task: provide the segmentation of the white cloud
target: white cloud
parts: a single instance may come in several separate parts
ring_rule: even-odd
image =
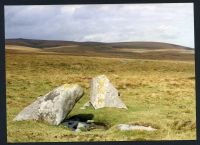
[[[5,6],[5,26],[6,38],[22,38],[67,40],[80,41],[101,41],[105,42],[126,41],[157,41],[177,44],[192,47],[194,47],[194,31],[193,8],[193,3],[175,3],[173,4],[131,4],[127,5],[125,4],[121,5],[117,4],[111,5],[73,5],[35,6]]]

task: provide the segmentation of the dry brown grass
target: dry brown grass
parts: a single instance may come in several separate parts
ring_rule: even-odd
[[[6,53],[6,60],[7,110],[7,130],[9,142],[32,142],[43,141],[41,142],[56,141],[106,141],[135,140],[181,140],[186,139],[191,140],[196,139],[195,96],[194,65],[194,61],[171,61],[132,59],[74,56],[46,54],[41,55],[32,53],[22,54]],[[111,126],[107,131],[97,130],[75,134],[62,126],[51,126],[42,122],[31,121],[13,122],[12,119],[26,106],[35,100],[38,96],[43,95],[51,90],[55,87],[66,83],[77,83],[84,87],[85,94],[82,99],[78,102],[68,117],[79,114],[94,114],[94,121],[106,122]],[[95,110],[91,108],[84,110],[79,109],[89,98],[89,85],[91,78],[105,73],[121,94],[121,98],[127,106],[128,110],[117,109],[113,108],[106,108]],[[116,129],[116,125],[121,123],[140,124],[150,124],[159,129],[155,132],[135,131],[129,131],[121,132]]]

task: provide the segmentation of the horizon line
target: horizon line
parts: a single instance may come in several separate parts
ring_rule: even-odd
[[[55,41],[70,42],[85,43],[103,43],[107,44],[116,43],[127,43],[134,42],[132,43],[136,42],[140,42],[153,43],[160,43],[174,45],[188,48],[195,49],[195,48],[187,46],[177,44],[165,42],[157,41],[117,41],[111,42],[95,41],[81,41],[69,40],[53,39],[45,39],[29,38],[5,38],[5,40],[7,40],[11,39],[9,40],[17,39],[21,40],[19,39],[29,40],[48,41]]]

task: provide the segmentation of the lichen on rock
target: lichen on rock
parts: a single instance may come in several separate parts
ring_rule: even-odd
[[[111,107],[122,108],[127,109],[126,105],[120,100],[118,91],[117,90],[112,84],[109,80],[105,75],[101,75],[92,79],[90,86],[91,86],[90,95],[90,101],[94,108],[97,109],[105,107]]]
[[[31,120],[43,120],[53,125],[58,125],[63,121],[73,108],[78,100],[83,96],[83,90],[79,85],[75,84],[71,85],[69,84],[65,84],[61,86],[56,88],[42,97],[38,97],[38,99],[34,102],[28,106],[23,109],[14,119],[14,121]]]

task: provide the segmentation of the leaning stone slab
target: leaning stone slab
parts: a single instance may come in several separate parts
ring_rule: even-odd
[[[111,83],[105,75],[101,75],[92,79],[90,88],[91,86],[90,95],[90,101],[94,108],[97,109],[105,107],[111,107],[122,108],[127,109],[126,105],[120,100],[118,91],[117,90]]]
[[[83,96],[83,90],[79,85],[75,84],[73,85],[65,84],[61,86],[56,88],[42,97],[38,97],[38,99],[34,102],[28,106],[23,109],[14,119],[14,121],[31,120],[43,120],[49,123],[49,124],[56,125],[60,124],[63,121],[73,108],[78,100]]]

